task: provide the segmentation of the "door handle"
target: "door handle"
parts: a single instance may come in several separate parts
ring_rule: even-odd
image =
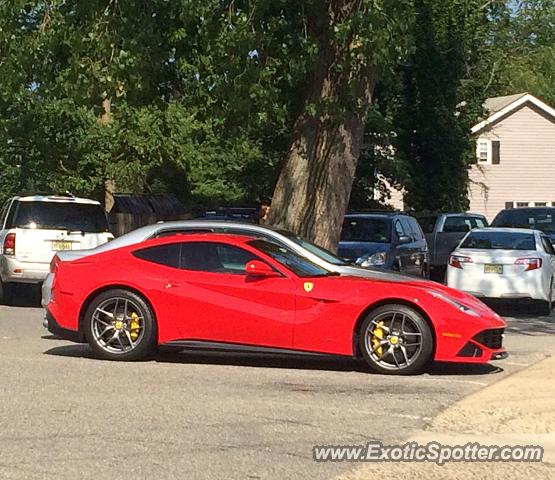
[[[181,286],[181,282],[173,281],[166,281],[166,283],[165,288],[167,289],[179,287]]]

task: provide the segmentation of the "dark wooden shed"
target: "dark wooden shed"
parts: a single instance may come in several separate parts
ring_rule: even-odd
[[[113,194],[113,206],[108,215],[111,232],[117,237],[142,226],[162,221],[176,220],[190,218],[190,214],[187,214],[183,205],[172,195],[143,195]]]

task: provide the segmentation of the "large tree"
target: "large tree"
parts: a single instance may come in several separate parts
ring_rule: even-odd
[[[317,52],[310,73],[309,82],[303,108],[294,125],[289,149],[274,192],[269,219],[271,224],[294,231],[329,249],[335,249],[338,243],[342,221],[348,202],[364,135],[366,115],[371,103],[375,83],[380,73],[398,50],[401,43],[397,37],[408,22],[403,10],[408,2],[399,1],[337,0],[323,1],[304,1],[303,8],[306,20],[306,36],[311,39]]]

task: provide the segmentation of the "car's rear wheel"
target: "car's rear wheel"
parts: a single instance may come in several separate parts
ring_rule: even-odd
[[[419,312],[405,305],[397,304],[392,304],[379,307],[367,314],[362,324],[359,337],[359,345],[363,356],[371,369],[376,372],[386,374],[398,374],[405,375],[419,372],[428,364],[432,357],[434,344],[432,332],[427,322]]]
[[[4,283],[1,279],[0,282],[0,304],[7,305],[11,305],[13,302],[13,284],[5,282]]]
[[[551,280],[549,292],[549,300],[541,302],[541,314],[546,316],[551,314],[553,309],[553,280]]]
[[[92,349],[101,357],[106,359],[128,361],[147,358],[154,351],[157,336],[155,319],[150,307],[142,297],[130,291],[121,289],[114,289],[102,293],[92,300],[85,313],[83,325],[85,336]]]

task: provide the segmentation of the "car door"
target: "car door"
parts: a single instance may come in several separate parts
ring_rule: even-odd
[[[246,275],[245,264],[252,260],[260,260],[257,256],[247,250],[230,244],[214,242],[191,241],[181,243],[180,260],[180,269],[172,271],[167,280],[167,291],[177,307],[176,316],[182,337],[188,339],[284,348],[290,348],[292,344],[295,304],[295,282],[280,271],[279,276],[268,278],[259,278]]]

